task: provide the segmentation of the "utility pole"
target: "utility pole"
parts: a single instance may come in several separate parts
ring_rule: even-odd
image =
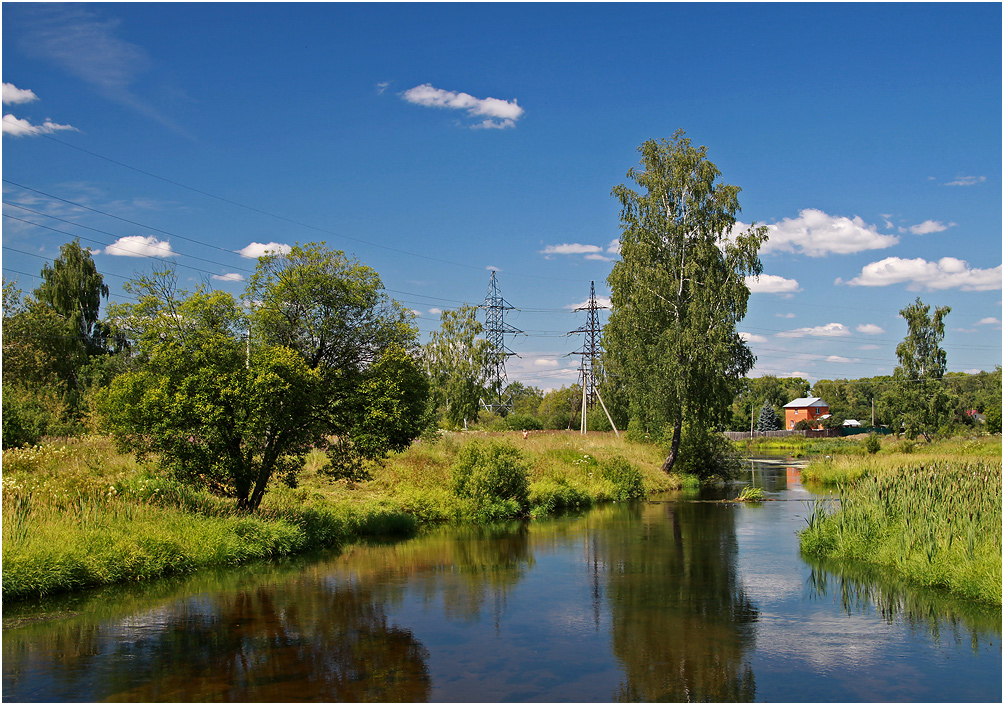
[[[481,405],[485,410],[505,415],[512,409],[512,398],[503,396],[507,378],[506,369],[506,361],[509,356],[517,355],[505,346],[505,334],[514,335],[524,333],[504,321],[505,311],[516,310],[505,301],[500,292],[495,271],[493,269],[484,303],[480,308],[485,309],[485,320],[484,333],[492,349],[491,371],[488,377],[488,396],[481,399]]]

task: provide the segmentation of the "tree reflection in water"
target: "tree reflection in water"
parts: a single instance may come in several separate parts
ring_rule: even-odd
[[[607,575],[609,605],[612,611],[613,649],[624,670],[624,678],[614,696],[618,701],[753,701],[756,689],[754,675],[748,660],[755,644],[755,625],[758,615],[739,582],[736,565],[737,546],[733,511],[727,504],[685,503],[645,504],[620,519],[631,524],[624,530],[598,532],[597,552]]]
[[[302,700],[339,701],[428,701],[430,687],[426,651],[408,630],[389,626],[382,604],[366,587],[351,583],[324,584],[312,578],[285,582],[280,589],[267,583],[251,589],[215,593],[211,598],[194,597],[110,624],[75,626],[48,631],[46,642],[32,641],[35,653],[57,652],[64,642],[75,645],[58,668],[50,664],[44,675],[64,682],[47,693],[73,699],[107,699],[125,701],[279,701]],[[5,677],[13,654],[5,647]],[[21,670],[31,672],[31,657],[20,663]]]

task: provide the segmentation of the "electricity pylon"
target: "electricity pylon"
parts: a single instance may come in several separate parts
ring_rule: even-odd
[[[512,398],[504,394],[507,379],[506,368],[507,358],[516,354],[505,345],[505,334],[516,335],[524,332],[504,322],[505,312],[514,309],[502,296],[499,289],[495,271],[492,272],[484,303],[480,308],[485,309],[485,323],[484,328],[485,336],[491,348],[490,370],[488,376],[487,396],[482,398],[481,402],[483,409],[505,415],[512,409]]]
[[[580,433],[585,434],[587,429],[587,410],[595,404],[598,399],[616,435],[620,435],[600,395],[596,380],[596,374],[601,353],[599,342],[599,337],[601,330],[599,323],[598,310],[603,307],[597,303],[595,295],[595,283],[591,281],[590,295],[587,305],[574,309],[574,312],[587,311],[587,320],[585,325],[568,334],[572,335],[578,333],[585,334],[583,349],[572,354],[581,355],[580,376],[582,383],[583,396],[582,400]]]
[[[595,284],[591,280],[590,295],[587,305],[577,308],[572,312],[587,311],[587,319],[585,325],[569,333],[571,335],[578,333],[585,333],[583,349],[571,354],[582,355],[582,363],[580,369],[583,385],[584,397],[587,401],[587,406],[592,407],[596,400],[596,380],[595,372],[599,362],[600,350],[599,343],[600,325],[597,311],[600,307],[597,303],[595,296]]]

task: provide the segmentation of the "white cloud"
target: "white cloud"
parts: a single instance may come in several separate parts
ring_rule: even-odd
[[[768,339],[763,336],[743,331],[740,331],[738,334],[745,342],[750,343],[766,343]]]
[[[159,240],[154,236],[128,236],[120,238],[114,243],[104,248],[103,254],[114,256],[139,257],[170,257],[175,255],[169,242]]]
[[[951,186],[970,186],[985,182],[987,178],[984,176],[957,176],[955,181],[948,182],[944,185]]]
[[[540,358],[534,360],[533,364],[537,367],[545,367],[556,368],[559,366],[559,362],[554,359]]]
[[[385,81],[383,82],[379,82],[376,86],[378,94],[383,94],[390,85],[390,81]]]
[[[30,89],[20,89],[10,83],[2,82],[2,104],[14,104],[31,102],[39,99]]]
[[[953,257],[945,257],[935,262],[929,262],[923,259],[905,259],[897,257],[891,257],[865,265],[858,276],[846,283],[853,286],[888,286],[894,284],[907,284],[907,289],[913,291],[922,289],[937,290],[956,288],[966,291],[983,291],[1001,289],[1002,283],[1002,269],[1000,265],[992,269],[981,269],[971,268],[967,262]],[[838,278],[835,283],[842,284],[842,280]]]
[[[501,268],[494,265],[489,265],[485,267],[486,270],[494,272],[499,272],[503,271]]]
[[[612,309],[612,302],[610,298],[605,296],[595,296],[598,308],[607,309]],[[590,302],[587,300],[580,303],[564,305],[564,308],[569,309],[587,308]]]
[[[614,261],[614,258],[608,257],[604,255],[598,254],[588,254],[584,256],[584,259],[589,260],[601,261],[610,262]]]
[[[877,325],[868,323],[870,324],[860,324],[855,328],[858,332],[871,335],[882,334],[886,332],[886,331]]]
[[[253,242],[240,250],[236,251],[241,257],[256,259],[268,253],[288,254],[292,249],[290,245],[281,243],[271,242],[265,244]]]
[[[761,249],[761,253],[782,252],[802,254],[812,257],[819,257],[831,254],[851,254],[867,250],[887,248],[900,242],[898,236],[880,234],[874,226],[868,225],[859,217],[831,216],[819,209],[802,209],[797,218],[786,218],[776,223],[767,225],[769,237]],[[733,236],[746,230],[748,225],[737,222],[732,232]]]
[[[442,310],[438,308],[434,307],[428,310],[428,313],[432,315],[440,315],[442,312]]]
[[[593,245],[574,243],[567,243],[563,244],[546,246],[545,249],[540,251],[543,254],[575,254],[598,253],[602,252],[603,248]]]
[[[986,317],[977,322],[975,325],[1000,325],[1001,321],[995,317]]]
[[[788,312],[790,313],[781,313],[775,314],[775,318],[776,317],[787,319],[792,319],[796,317],[797,316],[793,313]]]
[[[222,275],[212,275],[211,278],[215,280],[234,282],[240,282],[245,281],[245,277],[238,273],[226,273]]]
[[[473,125],[474,129],[515,127],[515,121],[522,117],[525,111],[518,105],[516,100],[508,101],[492,98],[479,99],[466,93],[443,90],[426,83],[404,91],[401,95],[404,100],[414,104],[430,107],[465,110],[469,117],[485,117],[485,119]]]
[[[608,244],[606,252],[613,254],[620,254],[620,239],[614,239]]]
[[[417,317],[421,316],[421,312],[415,309],[410,309],[411,313],[413,313],[413,315]]]
[[[873,344],[865,344],[863,345],[857,346],[857,349],[865,351],[881,349],[881,346]]]
[[[849,364],[860,362],[860,359],[858,358],[851,359],[843,356],[835,355],[831,355],[826,357],[825,361],[830,363]]]
[[[927,220],[922,223],[911,226],[905,229],[914,234],[921,235],[938,232],[942,232],[950,227],[957,226],[954,222],[946,224],[939,221]],[[901,232],[905,230],[901,228]]]
[[[776,375],[781,378],[800,378],[807,379],[811,376],[809,373],[802,371],[793,371],[783,374]]]
[[[52,133],[65,130],[78,131],[75,127],[68,125],[57,124],[48,119],[40,125],[32,125],[28,120],[18,118],[11,114],[3,115],[2,126],[2,133],[17,137]]]
[[[830,323],[822,326],[810,327],[805,327],[783,332],[777,333],[777,337],[784,337],[799,338],[808,336],[819,337],[843,337],[850,336],[851,332],[847,327],[840,323],[834,323]]]
[[[761,293],[792,294],[801,290],[796,279],[787,279],[777,275],[770,275],[762,274],[757,277],[747,276],[745,279],[747,286],[752,293]]]

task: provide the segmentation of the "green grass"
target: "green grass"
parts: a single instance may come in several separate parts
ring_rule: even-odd
[[[907,579],[921,585],[944,588],[961,597],[1001,605],[1001,463],[999,457],[991,459],[917,461],[870,474],[851,484],[842,485],[840,509],[830,513],[819,501],[800,536],[802,552],[809,556],[867,563],[889,567]]]
[[[846,452],[836,445],[828,447],[825,454],[812,460],[802,472],[803,482],[834,486],[850,484],[864,477],[874,477],[897,471],[901,468],[922,463],[945,462],[956,462],[962,459],[1001,459],[1001,436],[965,438],[967,437],[938,440],[929,444],[887,436],[881,439],[881,447],[878,453],[868,454],[864,449],[865,436],[860,436],[858,443],[861,452]],[[846,441],[850,439],[831,439]]]
[[[132,457],[118,454],[110,440],[98,436],[3,452],[3,595],[4,601],[98,586],[188,573],[214,566],[234,566],[261,559],[289,556],[317,548],[334,547],[364,536],[408,535],[424,524],[474,521],[470,505],[451,491],[451,468],[463,444],[484,436],[503,437],[520,451],[528,466],[529,499],[520,512],[538,517],[616,499],[627,499],[679,487],[683,479],[662,474],[658,449],[630,444],[609,434],[536,433],[524,440],[519,432],[502,434],[442,434],[434,442],[418,442],[375,468],[368,482],[332,481],[321,472],[326,460],[322,453],[311,453],[296,489],[273,483],[256,514],[237,513],[234,501],[183,485],[160,473],[155,464],[139,465]]]

